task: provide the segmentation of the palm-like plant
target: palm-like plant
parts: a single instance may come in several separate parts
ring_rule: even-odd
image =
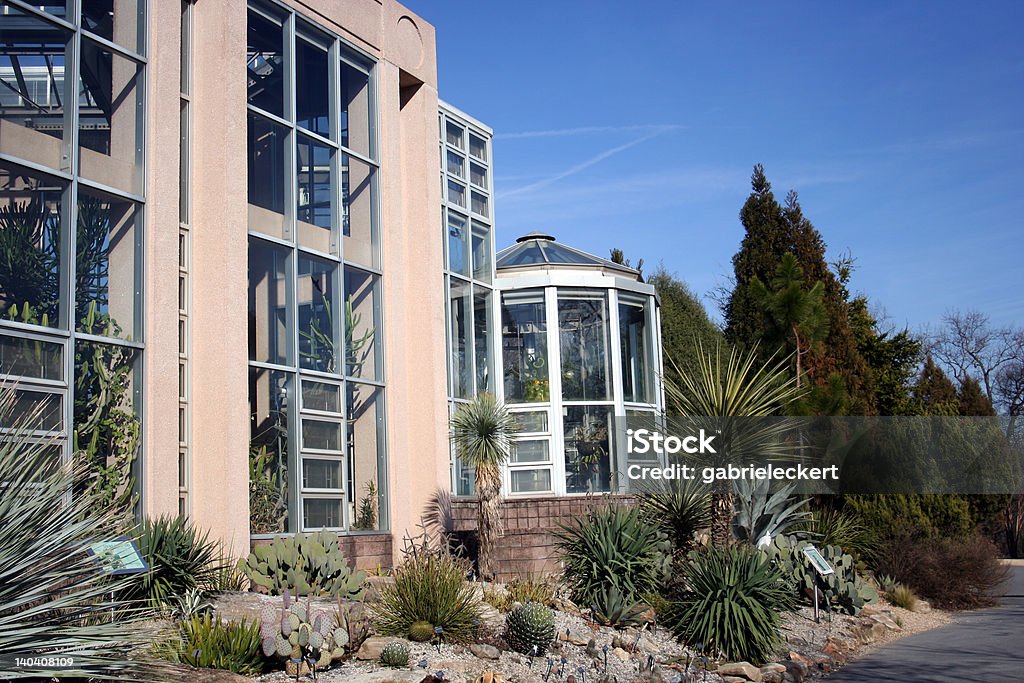
[[[803,392],[796,384],[789,371],[788,359],[772,356],[763,364],[759,362],[756,346],[744,352],[733,348],[726,352],[717,344],[713,352],[706,352],[698,340],[697,368],[680,368],[671,361],[679,377],[679,383],[665,381],[665,391],[669,407],[685,417],[690,428],[697,426],[717,435],[717,453],[712,461],[707,461],[708,454],[701,454],[703,465],[738,465],[758,459],[793,458],[796,449],[783,438],[794,424],[787,418],[775,417],[787,403],[800,397]],[[726,480],[717,480],[713,485],[710,499],[711,531],[712,543],[723,545],[730,541],[733,510],[732,484]]]
[[[478,521],[479,548],[478,567],[481,577],[493,576],[492,555],[494,542],[501,533],[501,523],[499,509],[502,476],[501,467],[510,456],[511,436],[517,429],[517,423],[507,410],[491,393],[481,393],[470,402],[460,406],[451,419],[451,436],[458,455],[466,465],[474,468],[479,508]]]

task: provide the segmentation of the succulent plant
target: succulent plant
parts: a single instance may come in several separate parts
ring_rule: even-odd
[[[364,572],[352,570],[337,544],[337,535],[327,532],[276,538],[270,545],[257,546],[242,565],[242,570],[254,585],[264,589],[272,595],[282,595],[286,589],[295,595],[336,596],[346,599],[358,599],[362,597],[366,577]]]
[[[598,592],[591,607],[595,620],[602,625],[611,626],[623,626],[635,624],[641,622],[641,616],[647,609],[642,603],[630,601],[614,584],[610,584],[603,590]]]
[[[528,602],[515,608],[507,615],[505,638],[511,648],[521,653],[537,656],[545,654],[554,638],[554,614],[548,607],[535,602]]]
[[[415,642],[426,642],[432,639],[435,634],[433,625],[429,621],[420,620],[411,624],[409,628],[409,639]]]
[[[267,605],[262,610],[260,631],[263,652],[268,657],[290,658],[297,659],[304,656],[312,658],[319,669],[328,666],[331,662],[344,656],[349,639],[347,630],[335,627],[334,615],[314,607],[308,599],[305,604],[291,601],[290,592],[285,588],[282,608],[278,611]]]
[[[810,543],[792,536],[776,536],[765,551],[773,562],[785,571],[795,585],[797,592],[811,594],[816,581],[828,605],[855,616],[866,605],[878,601],[879,597],[875,588],[857,574],[854,558],[837,546],[827,545],[817,549],[834,570],[832,574],[819,576],[806,557],[803,551]]]
[[[380,656],[380,663],[387,666],[395,668],[399,668],[407,666],[409,661],[409,648],[402,642],[396,641],[387,644],[382,650]]]

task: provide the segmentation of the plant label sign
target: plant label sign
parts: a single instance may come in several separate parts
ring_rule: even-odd
[[[149,569],[135,541],[128,537],[124,536],[90,543],[87,551],[96,561],[104,573],[110,575],[123,575],[143,573]]]
[[[803,553],[819,575],[824,576],[834,574],[834,569],[813,545],[809,545],[803,548]]]

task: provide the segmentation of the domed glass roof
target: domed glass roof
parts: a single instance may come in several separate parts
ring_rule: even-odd
[[[517,266],[546,265],[591,266],[602,268],[609,268],[638,275],[636,270],[564,245],[557,243],[554,237],[540,232],[532,232],[518,239],[515,244],[499,252],[496,257],[496,265],[498,269]]]

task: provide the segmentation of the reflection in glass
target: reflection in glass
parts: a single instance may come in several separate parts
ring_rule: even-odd
[[[526,493],[551,492],[551,469],[529,469],[517,470],[519,469],[510,471],[511,479],[511,491],[514,493]]]
[[[487,170],[482,166],[475,163],[470,163],[470,182],[475,185],[484,189],[487,189]]]
[[[464,169],[465,161],[463,157],[449,150],[448,149],[446,157],[447,161],[446,166],[448,173],[462,179],[465,177],[465,173]]]
[[[384,433],[384,412],[383,389],[350,381],[346,386],[348,391],[348,433],[347,458],[350,480],[348,484],[351,528],[363,530],[382,530],[387,528],[385,497],[386,468],[383,445]]]
[[[343,488],[342,460],[303,457],[303,479],[302,488],[307,489],[335,489],[339,490]]]
[[[650,376],[652,364],[649,357],[651,346],[648,336],[646,311],[643,300],[629,298],[620,294],[619,305],[619,321],[624,400],[638,402],[652,402],[651,389],[653,383]]]
[[[462,185],[449,179],[447,184],[448,188],[448,201],[455,204],[460,207],[466,208],[466,188]]]
[[[331,158],[331,148],[304,136],[299,135],[297,145],[297,179],[296,208],[297,230],[300,244],[322,252],[331,252],[332,199],[330,162]]]
[[[135,203],[79,187],[78,214],[76,236],[76,329],[86,333],[130,339],[135,337],[136,314],[141,292],[140,269],[137,262],[141,245],[141,230],[136,223],[140,211]]]
[[[299,367],[330,373],[336,372],[337,368],[338,331],[335,300],[337,265],[300,254],[298,261],[298,275],[297,294],[299,341]]]
[[[285,152],[286,130],[263,117],[250,113],[248,120],[248,220],[249,230],[281,238],[284,234],[285,191]]]
[[[344,237],[344,254],[345,260],[356,264],[374,267],[378,265],[376,226],[374,220],[374,179],[373,170],[370,166],[347,154],[342,154],[341,162],[342,182],[342,233]]]
[[[461,398],[469,398],[473,393],[470,351],[471,295],[470,284],[452,276],[450,280],[449,295],[449,303],[452,389],[452,395]]]
[[[0,6],[3,13],[0,23],[0,151],[56,169],[67,169],[69,164],[63,157],[62,141],[66,123],[65,103],[68,99],[65,77],[66,56],[70,47],[71,33],[50,25],[5,4]]]
[[[512,414],[517,423],[517,433],[535,433],[548,431],[548,414],[547,410],[541,410],[539,411],[532,411],[516,412]]]
[[[502,338],[505,396],[506,401],[513,403],[548,401],[550,394],[548,368],[545,309],[543,290],[523,290],[502,293]]]
[[[316,450],[341,452],[341,422],[312,419],[305,416],[302,420],[302,446],[303,450],[311,449]]]
[[[543,439],[521,439],[513,441],[511,451],[510,462],[515,463],[526,463],[549,462],[550,458],[549,451],[549,440],[545,438]]]
[[[62,432],[64,427],[63,410],[63,395],[59,393],[45,392],[16,387],[10,399],[10,403],[0,415],[0,428],[53,432]]]
[[[609,408],[602,406],[568,406],[564,408],[563,429],[565,448],[566,493],[583,493],[606,492],[611,490],[611,467],[609,429]]]
[[[370,158],[374,158],[375,152],[372,146],[371,127],[372,104],[370,94],[370,78],[368,73],[351,65],[343,60],[340,67],[341,80],[341,145]]]
[[[142,143],[140,125],[144,92],[141,86],[142,66],[87,39],[83,39],[81,47],[79,102],[79,173],[84,177],[112,187],[141,194]]]
[[[0,374],[10,376],[59,381],[63,379],[63,346],[58,343],[11,336],[0,334]]]
[[[472,244],[473,278],[486,282],[491,282],[491,271],[492,253],[490,235],[490,229],[481,223],[473,222]]]
[[[284,364],[288,363],[286,266],[287,250],[262,240],[250,238],[249,245],[248,286],[249,336],[249,359],[262,362]]]
[[[139,52],[144,29],[143,14],[144,0],[81,0],[81,22],[83,28],[132,51]]]
[[[0,161],[0,317],[27,323],[53,327],[60,326],[60,278],[61,200],[66,183]]]
[[[376,276],[358,269],[347,267],[345,271],[345,318],[344,322],[346,362],[345,375],[366,379],[380,379],[379,351],[376,341],[376,332],[380,324],[380,314],[377,299],[378,293]]]
[[[249,8],[247,30],[247,97],[249,103],[280,117],[284,117],[284,82],[285,68],[283,52],[283,31],[280,25]]]
[[[469,133],[469,151],[472,156],[486,162],[487,160],[486,145],[486,141],[472,133]]]
[[[250,441],[250,533],[278,533],[296,530],[289,524],[288,501],[288,486],[291,463],[288,446],[288,421],[289,399],[292,394],[292,374],[255,367],[249,368]]]
[[[341,389],[340,385],[330,383],[308,380],[302,380],[302,410],[308,410],[335,413],[341,413]]]
[[[474,361],[476,384],[472,391],[475,393],[495,391],[492,385],[491,340],[491,318],[492,292],[478,286],[474,288],[473,300],[474,304],[473,322],[474,334]]]
[[[561,359],[562,395],[564,400],[611,400],[610,383],[609,330],[606,299],[603,293],[582,292],[578,293],[559,292],[558,306]]]
[[[296,123],[301,127],[325,137],[330,137],[329,118],[329,96],[328,55],[326,51],[300,38],[296,38]]]
[[[447,122],[446,129],[446,139],[447,143],[463,150],[465,129],[458,125],[452,122]]]
[[[467,276],[469,275],[468,240],[468,220],[449,209],[447,230],[448,238],[448,266],[451,271]]]
[[[342,525],[342,499],[330,498],[307,498],[303,499],[303,530],[320,529],[340,529]]]
[[[478,192],[472,190],[471,195],[471,208],[473,212],[484,216],[488,216],[488,198],[484,195]]]

